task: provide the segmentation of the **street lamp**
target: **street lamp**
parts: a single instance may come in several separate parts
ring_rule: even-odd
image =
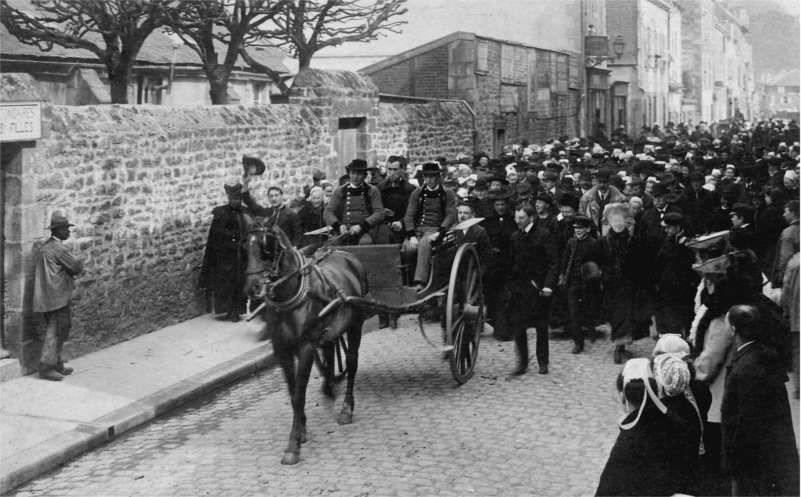
[[[604,55],[608,52],[608,38],[605,43],[607,43],[603,49],[603,55],[599,54],[592,54],[585,56],[585,65],[589,68],[594,67],[605,61],[609,61],[619,59],[624,52],[626,44],[623,40],[621,36],[617,36],[612,45],[615,56]],[[597,37],[593,36],[592,38],[607,38],[605,37]]]

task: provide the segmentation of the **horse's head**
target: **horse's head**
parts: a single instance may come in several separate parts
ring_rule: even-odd
[[[291,262],[293,245],[281,229],[271,223],[265,223],[257,219],[248,226],[243,249],[247,258],[247,266],[245,274],[245,292],[252,300],[265,297],[267,285],[271,282],[281,277],[282,267]]]

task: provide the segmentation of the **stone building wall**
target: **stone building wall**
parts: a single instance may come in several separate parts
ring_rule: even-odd
[[[20,357],[22,344],[31,340],[36,324],[24,325],[31,308],[30,278],[36,245],[50,236],[45,228],[53,212],[60,211],[75,225],[67,244],[85,264],[85,274],[77,279],[73,305],[73,338],[65,354],[74,357],[201,314],[206,305],[197,283],[213,207],[225,203],[224,183],[237,181],[242,172],[241,156],[248,153],[264,159],[268,171],[253,184],[254,197],[265,199],[268,185],[283,186],[287,199],[300,194],[315,168],[327,169],[330,178],[339,176],[335,125],[340,117],[365,116],[369,125],[363,130],[358,153],[372,162],[400,152],[425,159],[441,155],[454,156],[471,148],[473,121],[468,109],[460,103],[412,105],[378,104],[377,90],[367,78],[353,73],[299,75],[290,104],[258,107],[228,106],[175,107],[115,105],[74,107],[44,106],[43,137],[14,161],[19,196],[4,199],[8,212],[22,213],[14,225],[25,245],[16,264],[4,268],[4,281],[20,281],[14,292],[24,297],[3,311],[20,319],[5,320],[8,347]]]

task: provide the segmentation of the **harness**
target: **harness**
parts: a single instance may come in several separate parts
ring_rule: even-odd
[[[331,282],[322,269],[316,265],[326,259],[333,251],[329,250],[305,262],[302,254],[294,247],[285,250],[281,245],[278,237],[276,237],[274,253],[278,254],[273,260],[273,264],[268,264],[256,270],[246,272],[247,275],[260,274],[268,280],[277,276],[280,269],[280,260],[288,251],[294,260],[295,266],[293,270],[274,281],[265,281],[262,287],[261,295],[264,305],[271,308],[279,314],[285,314],[294,310],[306,301],[307,295],[315,298],[326,305],[338,298],[343,302],[346,296],[342,290]],[[298,290],[292,297],[285,301],[278,301],[274,300],[276,288],[298,274],[301,276]],[[320,279],[327,290],[324,294],[309,287],[308,280],[310,271],[314,271]],[[266,237],[270,227],[260,226],[248,230],[248,232],[264,232],[262,246],[266,246]],[[329,298],[326,294],[332,294],[337,297]]]

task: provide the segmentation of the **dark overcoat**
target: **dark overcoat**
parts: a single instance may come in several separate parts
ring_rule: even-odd
[[[228,205],[215,207],[212,211],[213,218],[210,229],[200,276],[200,286],[214,293],[217,301],[226,301],[230,299],[239,301],[244,299],[244,269],[245,261],[240,248],[246,229],[246,223],[241,209],[235,209]]]
[[[731,474],[757,483],[761,495],[799,495],[799,459],[796,445],[791,411],[785,384],[788,379],[781,362],[775,354],[758,341],[746,345],[735,353],[726,378],[725,389],[721,410],[726,460]]]

